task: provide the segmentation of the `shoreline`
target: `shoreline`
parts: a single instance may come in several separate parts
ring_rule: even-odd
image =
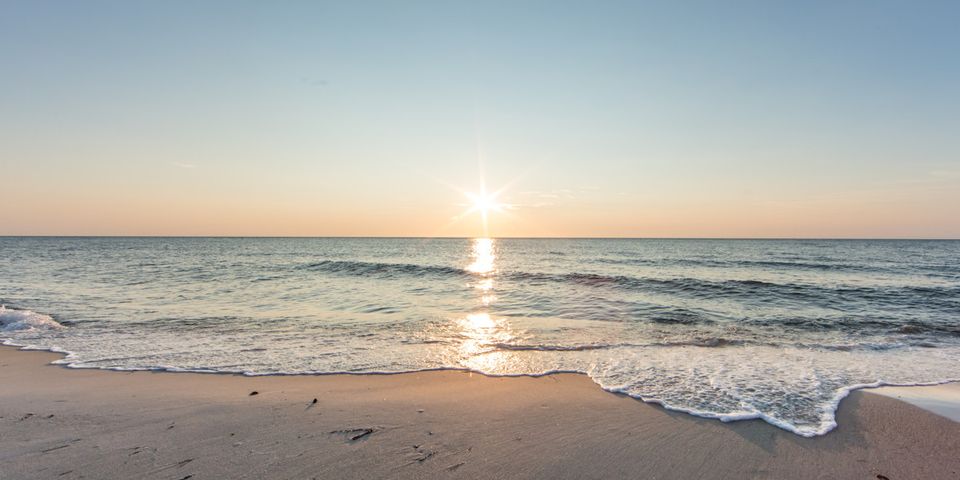
[[[298,375],[258,376],[70,368],[49,363],[63,354],[6,346],[0,349],[0,432],[0,457],[12,478],[176,478],[313,478],[455,478],[592,478],[636,476],[655,478],[806,478],[823,476],[870,478],[952,478],[960,474],[960,424],[905,402],[862,390],[851,392],[837,410],[838,427],[825,435],[805,438],[759,420],[722,422],[673,411],[625,395],[608,393],[583,374],[561,373],[541,376],[495,377],[453,370],[377,375]]]
[[[960,379],[949,379],[940,381],[903,384],[880,382],[852,385],[841,389],[831,405],[834,416],[833,425],[821,432],[806,434],[761,414],[740,416],[693,411],[666,405],[658,400],[652,400],[605,388],[592,379],[587,373],[573,370],[550,371],[539,374],[490,374],[465,368],[446,367],[398,372],[377,371],[367,372],[333,372],[269,373],[259,374],[240,371],[225,371],[168,367],[120,368],[75,366],[67,361],[73,352],[54,348],[17,344],[8,339],[0,343],[0,349],[11,348],[19,351],[52,353],[60,357],[49,364],[73,370],[97,370],[111,372],[140,372],[238,376],[243,377],[311,377],[334,376],[383,376],[438,372],[456,372],[480,375],[491,378],[537,378],[555,375],[576,375],[585,377],[604,392],[623,396],[673,412],[681,413],[704,419],[720,421],[725,423],[758,420],[801,437],[812,438],[828,434],[838,427],[836,415],[842,401],[854,392],[865,391],[900,399],[935,414],[960,422]],[[955,387],[956,391],[932,392],[936,399],[930,402],[921,395],[905,393],[901,389],[911,389],[921,387],[940,387],[946,385]]]

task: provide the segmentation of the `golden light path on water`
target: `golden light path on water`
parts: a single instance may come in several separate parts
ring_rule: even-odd
[[[489,238],[475,238],[471,245],[471,262],[466,269],[475,276],[470,286],[478,292],[479,309],[456,321],[459,332],[464,340],[459,349],[459,357],[464,366],[471,369],[492,373],[503,371],[507,360],[505,352],[494,350],[494,345],[509,343],[515,338],[507,319],[491,317],[487,309],[496,299],[494,293],[496,266],[496,245],[494,240]]]
[[[472,263],[468,265],[467,270],[473,273],[488,276],[494,274],[495,264],[495,260],[494,243],[493,239],[487,238],[478,238],[473,240],[472,247]]]

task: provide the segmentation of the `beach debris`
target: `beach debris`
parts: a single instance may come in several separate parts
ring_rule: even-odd
[[[22,421],[32,417],[35,416],[35,413],[27,413],[19,420]]]
[[[354,429],[346,429],[336,430],[329,432],[332,434],[341,434],[346,435],[350,442],[354,442],[364,438],[370,435],[376,431],[372,428],[356,428]]]
[[[53,414],[48,415],[46,418],[49,419],[54,417],[55,415]]]
[[[423,409],[417,409],[417,413],[423,413],[426,411]]]
[[[317,404],[318,403],[318,399],[316,398],[314,398],[311,403],[313,404]]]
[[[151,471],[147,472],[147,475],[153,475],[160,472],[176,468],[180,468],[193,461],[195,458],[190,458],[174,463],[163,465]],[[193,477],[190,475],[186,478]]]
[[[421,463],[423,462],[435,455],[435,452],[431,451],[426,451],[428,452],[422,452],[422,456],[416,459],[417,463]]]
[[[193,477],[192,473],[181,478],[180,480],[188,480],[192,478]]]
[[[71,446],[68,444],[65,445],[63,445],[42,450],[41,453],[46,453],[64,448]]]
[[[362,438],[372,434],[375,430],[368,428],[360,430],[357,434],[350,437],[350,441],[355,441]]]
[[[257,391],[253,391],[251,392],[250,392],[248,396],[254,396],[259,394],[259,392]]]
[[[70,470],[63,472],[57,475],[60,476],[64,476],[69,474],[73,472],[73,470]]]
[[[889,478],[881,474],[877,474],[876,477],[879,480],[890,480]]]
[[[68,440],[66,444],[46,449],[42,450],[41,453],[47,453],[68,447],[74,443],[78,442],[81,440],[79,439],[71,439],[73,440]]]
[[[422,463],[434,456],[436,452],[431,450],[421,449],[421,445],[414,445],[414,450],[416,454],[412,459],[413,460],[406,465],[411,465],[415,463]]]
[[[461,462],[454,464],[447,467],[445,469],[449,471],[453,471],[459,468],[464,465],[465,465],[465,462]]]

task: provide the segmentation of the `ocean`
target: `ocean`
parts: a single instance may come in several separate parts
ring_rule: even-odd
[[[579,372],[589,375],[600,387],[691,414],[726,421],[757,418],[807,437],[833,429],[837,404],[850,390],[867,386],[928,384],[960,380],[960,241],[579,239],[257,238],[102,238],[4,237],[0,239],[0,332],[3,343],[66,353],[61,363],[74,368],[224,372],[252,375],[297,374],[376,374],[459,368],[491,375],[540,375],[555,372]]]

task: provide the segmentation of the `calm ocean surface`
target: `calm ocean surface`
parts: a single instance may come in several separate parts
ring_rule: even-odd
[[[865,385],[929,383],[960,379],[960,241],[903,241],[462,239],[0,238],[0,336],[6,343],[69,352],[63,363],[84,368],[188,370],[255,374],[403,372],[445,368],[466,369],[496,375],[523,375],[562,371],[585,372],[602,387],[693,414],[727,420],[758,417],[802,435],[817,435],[833,428],[836,404],[852,388]]]

